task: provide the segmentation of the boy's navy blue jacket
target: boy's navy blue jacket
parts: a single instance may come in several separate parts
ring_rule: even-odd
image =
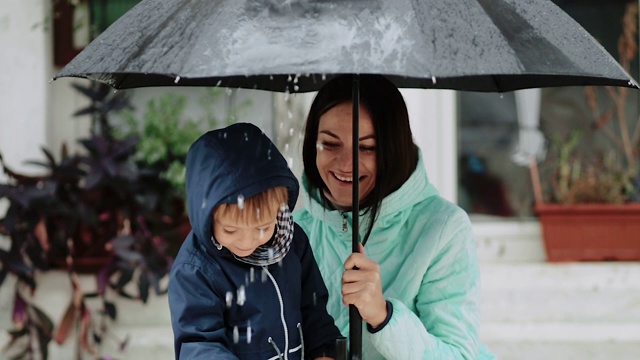
[[[239,261],[223,246],[219,251],[212,241],[212,217],[215,207],[222,203],[238,203],[238,196],[248,198],[275,186],[287,186],[289,190],[289,208],[294,209],[299,189],[298,182],[279,151],[261,130],[250,124],[236,124],[226,128],[206,133],[191,145],[187,158],[187,202],[192,230],[185,240],[172,266],[168,294],[175,345],[175,359],[277,359],[280,351],[282,359],[302,359],[312,359],[321,355],[335,356],[335,340],[340,334],[326,308],[328,294],[304,231],[296,223],[290,250],[281,262],[267,266],[255,266]]]

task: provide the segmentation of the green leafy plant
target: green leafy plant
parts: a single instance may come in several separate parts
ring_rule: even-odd
[[[140,138],[134,157],[138,165],[143,171],[151,176],[158,176],[171,184],[171,190],[176,196],[185,199],[185,181],[186,171],[185,167],[186,155],[191,144],[201,135],[208,130],[225,126],[236,121],[238,112],[251,103],[246,101],[235,107],[230,107],[225,117],[221,118],[216,114],[215,107],[225,93],[221,88],[207,88],[205,95],[199,100],[204,113],[201,118],[191,119],[185,115],[187,100],[185,96],[172,93],[168,93],[160,97],[149,100],[144,115],[139,119],[133,111],[126,111],[121,115],[122,123],[117,136],[122,139],[137,134]]]

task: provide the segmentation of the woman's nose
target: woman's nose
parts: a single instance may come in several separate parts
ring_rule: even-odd
[[[343,147],[340,151],[337,158],[337,162],[340,168],[346,171],[351,171],[353,159],[353,156],[351,147]]]

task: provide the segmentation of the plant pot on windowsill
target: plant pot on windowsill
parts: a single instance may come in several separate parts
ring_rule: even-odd
[[[548,261],[554,262],[567,261],[635,261],[640,260],[640,203],[631,203],[619,205],[613,204],[576,204],[570,205],[543,203],[535,206],[535,211],[538,215],[542,228],[544,243]]]

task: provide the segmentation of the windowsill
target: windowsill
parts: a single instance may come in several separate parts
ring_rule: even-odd
[[[546,261],[540,225],[536,218],[528,218],[524,219],[512,218],[506,218],[494,216],[472,214],[470,217],[472,224],[474,234],[478,248],[478,253],[480,261],[485,262],[541,262]]]

